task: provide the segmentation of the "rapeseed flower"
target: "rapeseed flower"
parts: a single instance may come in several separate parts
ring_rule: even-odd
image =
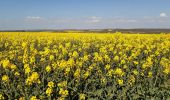
[[[2,77],[2,81],[5,82],[9,82],[9,77],[7,75],[3,75]]]

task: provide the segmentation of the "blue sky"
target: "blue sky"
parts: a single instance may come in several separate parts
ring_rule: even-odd
[[[17,29],[90,29],[117,28],[170,28],[170,0],[1,0],[0,5],[0,30],[7,29],[12,29],[10,30]]]

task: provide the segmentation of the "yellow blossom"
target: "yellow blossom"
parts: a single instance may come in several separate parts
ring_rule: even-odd
[[[67,86],[67,81],[63,81],[57,84],[58,86],[58,87],[62,88]]]
[[[72,55],[74,58],[77,58],[79,55],[77,51],[74,51]]]
[[[55,82],[51,81],[49,82],[48,83],[48,87],[53,88],[54,87],[54,83]]]
[[[47,65],[45,70],[48,72],[52,71],[51,70],[51,66],[48,65],[48,67]]]
[[[134,61],[132,62],[136,65],[140,64],[138,63],[140,62]]]
[[[121,60],[121,64],[125,64],[126,63],[125,60]]]
[[[9,67],[10,61],[8,60],[3,60],[2,63],[3,68],[5,69]]]
[[[40,100],[36,98],[38,97],[34,96],[33,96],[29,99],[32,100]]]
[[[136,69],[132,71],[134,73],[132,74],[138,75],[139,73]]]
[[[120,60],[119,59],[119,56],[115,56],[114,59],[116,61]]]
[[[89,71],[86,71],[84,75],[85,80],[90,74]]]
[[[112,77],[114,71],[112,70],[114,69],[110,69],[107,74],[107,76]]]
[[[117,68],[116,68],[114,72],[114,74],[121,76],[125,75],[123,74],[125,73],[121,70],[123,69]]]
[[[50,88],[47,88],[46,92],[47,96],[50,96],[53,91],[52,88],[48,87]]]
[[[3,94],[0,93],[0,100],[5,100],[5,99],[3,95]]]
[[[50,55],[49,59],[50,57],[50,61],[54,60],[54,55]]]
[[[131,76],[130,74],[128,82],[130,85],[134,84],[136,79],[135,78],[132,74]]]
[[[27,45],[27,43],[26,42],[22,42],[22,46],[24,49]]]
[[[64,97],[68,96],[69,92],[68,94],[68,90],[64,90],[63,88],[60,88],[59,94],[63,97]]]
[[[19,72],[15,72],[14,75],[16,76],[20,76],[20,73]]]
[[[152,72],[150,70],[148,73],[148,77],[152,77]]]
[[[107,64],[105,67],[105,69],[109,70],[111,66]]]
[[[169,69],[167,68],[166,68],[162,71],[166,74],[170,73],[170,67]]]
[[[13,70],[15,70],[17,68],[16,65],[13,64],[9,67]]]
[[[117,81],[119,85],[123,85],[123,80],[122,79],[118,79],[118,81]]]
[[[70,68],[68,66],[65,70],[65,75],[69,74],[70,70]]]
[[[30,75],[32,76],[29,76],[26,80],[26,84],[28,85],[32,85],[34,83],[38,83],[39,85],[40,81],[39,78],[39,74],[37,72],[34,72]]]
[[[19,100],[25,100],[25,97],[20,97]]]
[[[76,78],[80,78],[80,69],[77,69],[74,74],[75,79]]]
[[[88,57],[90,56],[86,55],[83,57],[83,61],[87,61],[89,58]]]
[[[29,74],[31,71],[30,66],[29,68],[29,64],[25,64],[24,66],[25,72],[25,74]]]
[[[9,77],[7,75],[3,75],[2,77],[2,81],[7,82],[9,82]]]
[[[80,95],[79,93],[79,100],[85,100],[85,94],[81,93]]]

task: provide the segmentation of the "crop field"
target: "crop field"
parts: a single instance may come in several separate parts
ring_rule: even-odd
[[[106,33],[101,34],[97,33],[65,33],[43,32],[0,32],[0,100],[169,100],[170,98],[170,34],[124,34],[117,32],[112,34]]]

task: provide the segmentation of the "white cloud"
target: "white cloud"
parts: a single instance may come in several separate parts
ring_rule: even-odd
[[[91,16],[93,17],[89,17],[87,22],[90,23],[99,23],[100,22],[102,18],[101,17]]]
[[[39,19],[43,19],[41,17],[37,16],[27,16],[26,19],[37,19],[35,20]]]
[[[160,17],[168,17],[168,15],[166,13],[162,12],[161,14],[160,12]]]
[[[96,19],[91,20],[92,23],[96,23],[100,22],[100,20]]]
[[[88,17],[91,19],[101,19],[101,17],[91,16],[93,17]]]
[[[44,21],[44,18],[37,16],[28,16],[26,17],[25,17],[24,21],[29,23],[32,22],[30,23],[35,22],[40,22]]]

